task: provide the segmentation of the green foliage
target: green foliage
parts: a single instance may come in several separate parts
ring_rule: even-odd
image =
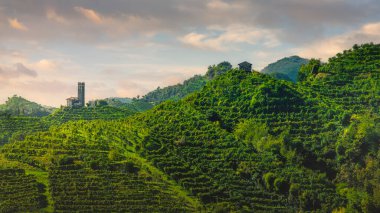
[[[301,191],[300,184],[294,183],[293,182],[290,186],[289,190],[289,194],[293,197],[298,197]]]
[[[205,77],[198,75],[196,75],[191,78],[187,80],[185,80],[182,84],[178,84],[173,86],[170,86],[163,88],[158,87],[157,89],[144,95],[140,101],[144,101],[148,103],[153,103],[151,104],[156,105],[164,101],[169,100],[178,100],[194,92],[199,90],[207,83],[207,79]]]
[[[14,116],[24,116],[39,117],[46,116],[52,113],[54,109],[55,108],[49,107],[45,107],[38,104],[34,102],[29,101],[19,96],[14,95],[13,97],[9,97],[5,104],[0,105],[0,117],[2,115],[1,114],[6,115],[6,114]]]
[[[235,129],[235,134],[238,138],[239,139],[249,144],[257,143],[262,140],[266,140],[264,139],[269,136],[269,132],[268,134],[269,129],[265,123],[258,123],[257,124],[255,120],[246,120],[243,122],[238,124],[236,128]]]
[[[293,81],[288,75],[281,73],[273,73],[269,74],[269,75],[276,79],[281,80],[289,81]]]
[[[206,83],[202,89],[180,100],[164,102],[143,113],[110,106],[78,109],[63,109],[41,120],[51,127],[24,134],[13,134],[12,141],[0,148],[0,155],[17,167],[39,169],[47,174],[49,191],[54,211],[97,211],[120,212],[173,211],[177,212],[194,211],[283,212],[331,212],[336,211],[359,212],[378,212],[380,191],[380,123],[379,105],[380,101],[380,69],[379,65],[380,45],[365,44],[339,54],[324,64],[317,60],[312,60],[301,68],[299,84],[275,79],[267,75],[256,72],[250,73],[233,68]]]
[[[19,138],[24,138],[25,135],[31,133],[31,132],[48,130],[49,127],[53,125],[59,125],[69,121],[80,120],[103,120],[122,119],[134,114],[138,112],[125,108],[119,108],[108,106],[102,106],[100,107],[74,108],[63,108],[55,111],[51,114],[42,118],[26,117],[4,116],[0,116],[0,146],[9,142],[12,137],[16,139]]]
[[[98,101],[96,106],[107,106],[108,105],[107,101],[103,100],[100,100]]]
[[[152,108],[153,104],[144,100],[135,98],[132,99],[128,98],[108,98],[104,99],[93,101],[94,106],[90,104],[90,108],[91,107],[107,106],[107,105],[111,107],[120,108],[131,111],[140,112],[148,110]]]
[[[259,123],[255,120],[245,120],[244,122],[237,125],[235,129],[235,134],[239,140],[240,140],[251,146],[256,150],[260,152],[271,151],[275,153],[278,153],[283,145],[283,140],[281,137],[277,137],[269,134],[269,127],[264,123]]]
[[[289,185],[287,181],[283,178],[276,178],[273,184],[276,191],[277,191],[283,194],[287,194],[289,189]]]
[[[265,185],[268,190],[270,190],[274,187],[274,183],[276,178],[276,175],[274,173],[270,172],[269,172],[265,174],[264,173],[263,177]]]
[[[83,120],[93,120],[100,119],[104,120],[121,119],[125,118],[137,112],[126,108],[119,108],[106,105],[104,106],[91,107],[75,108],[69,108],[65,107],[59,110],[57,110],[49,116],[43,118],[43,122],[50,124],[48,125],[56,124],[60,124],[64,123],[68,121]]]
[[[34,177],[30,175],[26,175],[24,170],[20,169],[6,168],[0,168],[0,184],[1,188],[0,193],[0,212],[28,212],[37,211],[42,208],[46,207],[47,203],[46,198],[43,194],[45,190],[43,185],[39,184]]]
[[[208,71],[207,71],[205,76],[206,78],[211,80],[218,76],[223,74],[227,72],[227,71],[232,69],[232,65],[229,62],[225,61],[223,62],[222,62],[217,65],[213,65],[208,67]]]
[[[196,75],[180,84],[163,88],[158,87],[157,89],[144,95],[142,98],[136,101],[137,103],[142,102],[149,103],[155,105],[167,100],[179,100],[194,92],[201,90],[205,86],[208,81],[213,79],[217,76],[221,75],[232,69],[232,65],[229,62],[225,61],[217,65],[209,66],[208,70],[205,76]]]
[[[296,82],[297,80],[298,73],[302,65],[306,64],[310,61],[307,59],[301,58],[298,56],[290,56],[292,57],[287,57],[279,60],[265,67],[261,72],[267,74],[268,74],[278,79],[291,81]]]
[[[300,81],[301,82],[314,77],[316,76],[321,65],[321,61],[317,59],[311,59],[308,63],[302,66],[301,66],[300,70],[298,74],[298,81]]]
[[[49,132],[41,132],[28,136],[17,143],[11,143],[4,147],[4,153],[8,159],[20,161],[49,172],[49,185],[55,211],[69,211],[76,210],[84,211],[92,207],[94,211],[131,211],[135,212],[156,210],[161,211],[190,211],[197,207],[196,201],[186,195],[171,182],[167,180],[166,176],[154,170],[149,164],[139,157],[135,157],[134,148],[144,137],[144,130],[129,123],[118,121],[98,121],[89,122],[80,121],[76,122],[70,122],[58,127],[51,127]],[[24,148],[24,144],[28,144],[27,152],[18,152]]]
[[[12,135],[15,137],[22,138],[27,134],[36,131],[48,130],[48,125],[42,122],[40,118],[29,117],[25,117],[3,116],[5,117],[0,116],[0,146],[8,142],[12,136]]]

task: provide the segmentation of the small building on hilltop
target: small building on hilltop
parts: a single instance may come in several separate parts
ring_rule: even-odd
[[[80,102],[80,106],[83,107],[85,106],[85,83],[83,82],[78,82],[78,101]]]
[[[105,100],[90,100],[89,102],[88,100],[87,106],[90,107],[94,107],[107,106],[108,104],[109,103]]]
[[[85,83],[83,82],[78,82],[78,97],[71,97],[66,99],[67,103],[67,107],[84,107],[85,105]]]
[[[71,97],[66,99],[67,103],[67,107],[75,107],[79,106],[80,103],[79,102],[77,97]]]
[[[252,64],[246,61],[243,62],[239,64],[238,65],[240,70],[242,70],[248,72],[252,72]]]

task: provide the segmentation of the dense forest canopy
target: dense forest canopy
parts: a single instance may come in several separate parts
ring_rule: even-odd
[[[153,92],[142,98],[158,104],[152,109],[142,112],[107,105],[93,108],[73,109],[62,109],[42,119],[25,117],[1,117],[0,129],[12,132],[2,137],[5,144],[0,149],[0,185],[5,186],[0,193],[0,212],[29,211],[67,212],[72,211],[145,212],[149,211],[176,212],[203,211],[208,212],[309,212],[380,212],[380,206],[380,45],[371,43],[356,46],[329,59],[326,64],[314,58],[300,68],[297,84],[277,79],[259,72],[248,73],[232,67],[226,62],[210,67],[205,77],[197,76],[187,82],[178,90],[179,86]],[[181,91],[192,91],[184,96]],[[168,100],[160,104],[162,99]]]

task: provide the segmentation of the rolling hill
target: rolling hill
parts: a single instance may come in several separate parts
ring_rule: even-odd
[[[294,82],[298,81],[297,80],[298,73],[302,65],[303,65],[307,64],[309,60],[307,59],[302,58],[298,56],[292,56],[290,57],[286,57],[279,60],[266,66],[261,72],[267,74],[271,75],[276,78],[278,79],[289,80],[289,79]]]
[[[325,63],[312,59],[300,69],[299,83],[282,81],[258,72],[249,73],[236,69],[231,69],[207,82],[201,89],[177,101],[166,101],[145,112],[132,114],[114,113],[115,117],[105,117],[105,113],[96,120],[84,120],[86,112],[76,112],[77,120],[73,116],[51,115],[53,119],[63,119],[64,123],[58,123],[45,130],[26,134],[22,137],[12,137],[11,142],[0,148],[0,185],[5,186],[0,202],[1,211],[46,211],[50,212],[101,211],[142,212],[156,211],[163,212],[319,212],[378,212],[380,208],[380,150],[380,86],[380,44],[364,44],[338,54]],[[18,187],[16,182],[26,183]]]
[[[6,115],[7,114],[14,116],[21,116],[40,117],[45,116],[50,114],[56,109],[52,107],[47,107],[41,106],[41,105],[34,102],[29,101],[19,96],[14,95],[14,96],[8,98],[8,99],[5,103],[0,105],[0,114]]]

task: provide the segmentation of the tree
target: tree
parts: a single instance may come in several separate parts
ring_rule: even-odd
[[[217,65],[213,65],[208,67],[208,71],[207,71],[205,76],[209,79],[211,79],[215,78],[215,77],[223,74],[229,70],[233,69],[232,68],[232,65],[228,62],[227,61],[223,61]]]
[[[304,65],[302,65],[298,74],[298,81],[300,81],[301,82],[313,77],[317,74],[319,69],[321,65],[321,61],[318,59],[311,59],[308,64]]]

